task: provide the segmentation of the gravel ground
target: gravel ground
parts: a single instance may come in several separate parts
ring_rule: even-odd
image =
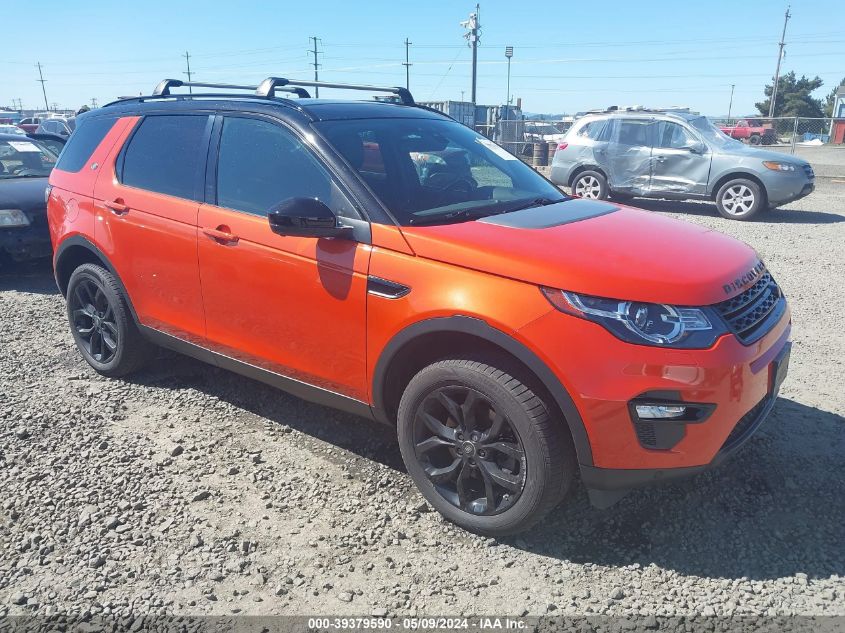
[[[162,357],[145,372],[126,381],[102,379],[85,365],[72,345],[62,305],[45,264],[17,267],[0,278],[0,614],[79,612],[95,614],[479,614],[692,614],[845,615],[845,477],[843,468],[845,316],[845,184],[823,180],[814,195],[751,224],[722,220],[708,204],[634,201],[656,212],[684,211],[678,216],[734,235],[758,248],[788,295],[794,312],[794,345],[790,373],[770,420],[738,456],[720,469],[689,481],[632,493],[609,511],[594,510],[581,487],[539,527],[519,538],[496,540],[477,537],[450,526],[428,509],[402,467],[395,438],[386,428],[299,400],[265,386],[182,357]]]

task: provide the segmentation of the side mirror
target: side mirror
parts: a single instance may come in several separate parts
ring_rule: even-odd
[[[706,153],[707,149],[706,145],[702,143],[698,142],[686,148],[692,153],[702,155]]]
[[[322,238],[352,238],[353,227],[341,225],[336,215],[327,205],[315,198],[295,197],[280,203],[272,208],[268,214],[269,223],[272,231],[280,235]]]

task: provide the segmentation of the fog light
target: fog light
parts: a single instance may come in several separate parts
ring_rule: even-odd
[[[671,405],[644,405],[635,405],[636,413],[641,420],[650,419],[676,419],[684,417],[687,411],[687,406]]]
[[[30,223],[26,215],[20,209],[0,209],[0,227],[11,227],[28,226]]]

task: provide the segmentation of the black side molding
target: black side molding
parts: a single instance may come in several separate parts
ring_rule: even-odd
[[[196,359],[262,382],[305,400],[340,410],[369,419],[374,419],[371,407],[366,403],[344,395],[232,358],[168,334],[143,325],[139,325],[140,332],[150,341],[160,346],[186,355]]]

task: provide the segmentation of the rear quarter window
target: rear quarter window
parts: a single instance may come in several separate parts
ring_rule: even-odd
[[[575,137],[588,138],[592,140],[606,140],[604,133],[606,127],[606,121],[602,119],[589,121],[575,131]]]
[[[73,173],[80,171],[115,123],[117,117],[98,117],[81,120],[75,131],[70,137],[60,155],[56,168],[63,171]]]

